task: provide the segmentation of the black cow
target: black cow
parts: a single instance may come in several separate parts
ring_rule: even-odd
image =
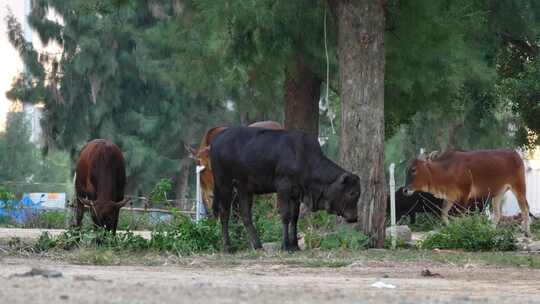
[[[222,227],[224,251],[231,252],[228,230],[228,224],[233,190],[235,186],[238,193],[241,217],[250,237],[252,246],[256,249],[262,248],[261,243],[252,222],[252,203],[254,194],[277,193],[281,202],[278,206],[283,226],[283,238],[282,249],[287,250],[298,250],[297,225],[300,201],[309,202],[313,211],[324,210],[342,216],[349,222],[355,222],[357,218],[357,203],[360,193],[360,185],[358,176],[344,170],[324,156],[317,140],[311,135],[298,131],[272,130],[257,128],[238,127],[228,129],[222,132],[211,142],[210,156],[215,184],[213,212],[215,216],[219,216]]]
[[[399,223],[402,218],[406,216],[410,216],[411,224],[416,223],[416,213],[428,213],[440,216],[440,211],[442,207],[442,200],[435,197],[432,194],[423,192],[416,192],[411,196],[407,196],[403,194],[403,186],[395,192],[396,220]],[[390,197],[387,198],[387,213],[390,214]]]
[[[416,223],[416,213],[424,213],[433,214],[440,218],[443,205],[443,200],[436,197],[429,193],[418,191],[409,196],[404,193],[404,187],[400,187],[395,193],[396,218],[396,222],[398,222],[406,216],[410,216],[411,224]],[[469,211],[478,211],[482,212],[484,209],[484,200],[479,200],[467,205],[465,208],[462,203],[455,203],[451,210],[450,209],[449,214],[455,216],[463,214]],[[387,214],[390,215],[390,197],[387,198]]]

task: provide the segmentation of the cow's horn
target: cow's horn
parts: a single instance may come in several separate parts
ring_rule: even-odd
[[[130,198],[127,198],[119,202],[113,202],[114,206],[118,208],[121,208],[132,201]]]
[[[436,150],[435,150],[431,152],[430,153],[427,158],[428,160],[432,160],[438,157],[439,152]]]

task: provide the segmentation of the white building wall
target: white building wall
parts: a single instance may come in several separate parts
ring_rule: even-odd
[[[530,212],[536,216],[540,216],[540,160],[525,160],[526,172],[526,192],[527,199],[529,204]],[[503,215],[510,216],[518,214],[520,211],[516,198],[511,191],[508,191],[505,196],[505,200],[503,204]]]

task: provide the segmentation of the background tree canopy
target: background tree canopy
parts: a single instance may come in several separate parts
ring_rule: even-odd
[[[255,120],[271,119],[290,124],[290,109],[300,104],[309,115],[298,119],[297,127],[312,131],[313,122],[326,142],[323,147],[331,158],[337,159],[341,126],[341,103],[337,51],[338,27],[328,1],[290,1],[114,0],[34,0],[29,23],[45,44],[55,41],[63,48],[61,54],[46,54],[38,52],[23,39],[19,22],[12,17],[7,19],[10,39],[23,58],[29,73],[19,76],[8,95],[12,100],[44,104],[45,151],[66,151],[71,157],[72,164],[83,144],[93,138],[110,138],[123,149],[128,163],[128,193],[147,195],[159,178],[174,178],[176,196],[189,196],[190,163],[183,148],[184,144],[196,144],[205,130],[219,124],[244,125]],[[386,162],[397,162],[402,172],[407,161],[422,147],[428,150],[440,150],[450,147],[470,149],[535,145],[539,138],[527,134],[540,132],[540,64],[538,59],[540,44],[540,3],[534,0],[468,1],[408,1],[388,0],[385,5],[385,80],[384,84],[385,154]],[[63,19],[60,24],[47,18],[47,11],[53,11]],[[14,176],[9,178],[23,179],[28,176]]]

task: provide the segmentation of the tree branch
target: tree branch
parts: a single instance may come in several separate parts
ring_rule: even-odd
[[[516,38],[510,34],[506,32],[499,32],[498,35],[505,42],[513,45],[521,50],[531,56],[535,56],[539,55],[539,46],[534,44],[529,41],[525,39],[522,39]]]

